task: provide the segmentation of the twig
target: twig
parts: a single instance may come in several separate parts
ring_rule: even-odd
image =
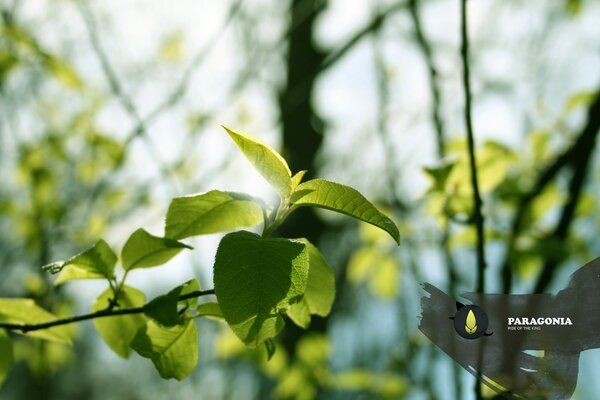
[[[144,307],[139,307],[124,309],[113,309],[113,307],[109,305],[106,309],[92,313],[69,317],[37,324],[24,324],[0,322],[0,328],[16,331],[19,331],[25,333],[54,327],[97,318],[133,314],[139,314],[144,312]],[[179,301],[209,295],[215,294],[214,289],[191,292],[180,296]]]
[[[445,158],[446,135],[441,116],[441,93],[438,72],[433,57],[433,53],[430,45],[424,34],[422,27],[421,20],[419,16],[418,0],[410,0],[408,4],[411,17],[414,25],[417,42],[423,54],[429,75],[429,79],[432,96],[431,118],[435,129],[437,142],[437,152],[440,159]]]
[[[485,289],[485,270],[486,266],[485,253],[484,220],[482,212],[482,201],[479,189],[476,160],[473,128],[472,123],[471,106],[472,100],[470,82],[469,55],[468,21],[467,16],[467,0],[461,0],[461,52],[463,68],[463,86],[465,98],[465,109],[464,114],[467,136],[469,161],[471,173],[471,181],[473,192],[473,223],[476,230],[477,242],[476,246],[477,258],[477,279],[476,292],[483,293]],[[477,400],[482,399],[482,396],[479,373],[475,383],[475,393]],[[480,351],[479,356],[480,362],[482,355]]]
[[[472,121],[472,99],[470,83],[469,52],[467,9],[467,0],[461,0],[461,52],[463,68],[463,88],[465,96],[465,103],[464,118],[466,127],[469,161],[471,173],[471,183],[473,191],[473,223],[476,229],[477,239],[477,279],[476,292],[483,293],[485,289],[485,278],[484,274],[486,265],[485,256],[484,219],[482,212],[483,202],[480,193],[478,181],[478,175],[476,162],[475,145]]]

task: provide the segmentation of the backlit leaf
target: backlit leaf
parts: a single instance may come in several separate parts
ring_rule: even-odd
[[[224,126],[223,127],[239,148],[257,170],[277,191],[281,196],[285,198],[289,196],[292,190],[292,185],[291,172],[286,161],[281,155],[268,145],[260,140],[246,133],[239,131],[235,131]]]
[[[221,241],[217,251],[214,268],[214,277],[215,291],[223,314],[227,322],[238,337],[248,345],[255,346],[274,336],[282,329],[284,322],[280,314],[292,304],[299,301],[306,288],[309,265],[309,259],[306,245],[298,241],[264,238],[249,232],[242,231],[226,235]]]
[[[400,239],[398,230],[394,222],[382,213],[360,193],[356,190],[350,187],[340,184],[320,179],[314,179],[303,183],[298,186],[292,195],[291,200],[294,207],[307,206],[314,206],[342,213],[376,226],[388,232],[394,239],[399,244]]]
[[[101,239],[91,248],[65,261],[50,264],[52,269],[61,271],[54,283],[57,285],[70,280],[79,279],[96,279],[105,278],[109,279],[114,278],[114,270],[117,260],[117,256],[106,242]]]
[[[139,328],[143,326],[146,322],[146,318],[142,313],[136,314],[95,318],[93,321],[95,327],[103,340],[115,353],[124,358],[128,358],[131,352],[130,343],[136,334]],[[132,287],[127,286],[123,286],[120,293],[117,304],[112,310],[118,310],[139,307],[143,306],[145,302],[145,295],[140,291]],[[113,297],[112,289],[109,288],[100,295],[93,305],[92,311],[97,312],[105,309],[109,306],[109,302]]]
[[[142,229],[137,229],[130,237],[127,241],[122,251],[122,262],[124,270],[130,270],[138,268],[147,268],[161,265],[167,262],[185,248],[191,249],[191,247],[185,244],[172,239],[157,237],[150,234]]]
[[[176,198],[172,200],[166,218],[165,233],[166,237],[174,239],[181,239],[193,236],[223,232],[256,225],[263,221],[263,214],[261,206],[249,196],[238,193],[213,190],[206,193]]]
[[[36,305],[32,299],[18,298],[2,298],[0,301],[0,321],[9,323],[24,324],[37,324],[54,321],[58,319],[58,317]],[[46,329],[31,331],[25,334],[29,336],[49,340],[67,343],[71,343],[72,332],[70,327],[66,325],[62,325]]]
[[[132,342],[131,347],[143,357],[151,359],[162,378],[167,379],[173,378],[181,380],[188,376],[198,363],[198,336],[195,323],[191,320],[187,320],[184,325],[176,325],[172,327],[162,327],[151,320],[147,322],[146,326],[139,330]]]

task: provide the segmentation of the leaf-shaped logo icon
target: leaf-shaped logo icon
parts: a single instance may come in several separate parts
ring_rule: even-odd
[[[465,331],[469,334],[474,334],[477,330],[477,323],[475,315],[473,312],[473,310],[469,310],[466,319]]]

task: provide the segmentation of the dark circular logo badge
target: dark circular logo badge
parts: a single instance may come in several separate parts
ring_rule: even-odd
[[[468,339],[476,339],[484,335],[488,327],[488,318],[485,312],[480,307],[473,305],[465,305],[457,310],[454,316],[454,327],[457,333],[462,337]]]

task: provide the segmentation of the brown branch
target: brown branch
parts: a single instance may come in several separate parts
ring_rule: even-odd
[[[92,313],[74,316],[36,324],[30,324],[12,323],[0,322],[0,328],[16,331],[23,333],[40,330],[73,323],[97,318],[133,314],[139,314],[144,312],[144,307],[145,306],[118,310],[113,309],[114,305],[110,305],[105,309]],[[215,294],[214,289],[191,292],[180,296],[179,301],[183,300],[200,297],[202,296]]]
[[[554,231],[550,237],[563,242],[567,237],[569,229],[574,219],[576,209],[578,201],[581,195],[591,160],[596,141],[597,136],[600,129],[600,92],[598,92],[593,104],[589,108],[587,122],[578,141],[578,145],[574,147],[570,159],[574,170],[569,187],[569,199],[563,208],[560,219]],[[534,293],[540,293],[544,292],[553,279],[558,264],[558,260],[550,259],[545,264],[535,286]]]
[[[583,165],[583,160],[587,165],[589,155],[593,149],[600,122],[600,89],[596,95],[596,99],[588,111],[588,120],[582,131],[573,144],[557,157],[554,162],[548,165],[540,175],[530,191],[520,197],[511,227],[511,231],[508,238],[506,254],[501,269],[504,293],[510,293],[512,286],[512,266],[515,256],[515,243],[522,229],[529,207],[532,202],[557,175],[564,167],[573,167],[580,170]],[[565,225],[572,216],[568,216],[573,212],[567,209],[569,202],[565,207],[558,226],[556,230],[551,236],[557,237],[563,230],[566,235]],[[578,185],[574,185],[576,179],[574,174],[571,189],[579,192]],[[550,265],[547,269],[553,269]],[[571,205],[569,209],[575,206]],[[546,282],[542,291],[547,284]],[[544,277],[544,281],[548,278]]]

